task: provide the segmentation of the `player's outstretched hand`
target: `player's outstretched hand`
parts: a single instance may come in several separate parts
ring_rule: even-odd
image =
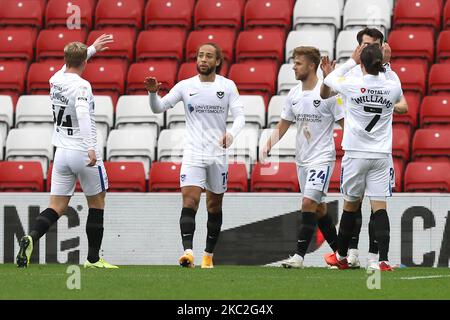
[[[366,44],[362,44],[357,46],[352,54],[351,58],[357,63],[355,64],[360,64],[361,62],[361,58],[360,58],[362,50],[368,45]]]
[[[388,43],[387,42],[382,45],[383,60],[383,64],[385,63],[389,63],[391,58],[391,49]]]
[[[89,161],[87,165],[89,167],[91,167],[95,165],[97,161],[96,154],[94,150],[89,150],[88,153]]]
[[[156,93],[159,89],[162,84],[163,83],[158,82],[156,78],[154,77],[147,77],[144,82],[144,85],[147,91],[151,93]]]
[[[220,140],[220,145],[224,148],[229,148],[233,142],[233,135],[227,132]]]
[[[326,78],[335,68],[336,64],[336,60],[333,60],[333,62],[330,62],[330,60],[328,56],[325,56],[321,58],[321,62],[320,67],[323,73],[323,77]]]
[[[101,52],[106,50],[109,49],[109,48],[104,45],[106,45],[109,43],[110,43],[114,42],[113,37],[111,34],[103,34],[100,36],[94,41],[93,46],[95,47],[96,51],[97,52]]]

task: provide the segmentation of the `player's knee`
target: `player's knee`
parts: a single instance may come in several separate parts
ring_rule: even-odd
[[[106,192],[102,192],[98,194],[93,196],[86,197],[87,199],[88,204],[89,208],[104,209],[105,203],[105,198]]]
[[[349,201],[345,200],[344,203],[343,209],[348,212],[357,212],[360,206],[360,200],[354,201]]]
[[[325,216],[327,212],[327,207],[325,202],[318,204],[316,211],[316,217],[319,219]]]
[[[317,208],[318,208],[318,204],[314,200],[304,197],[302,201],[302,211],[305,212],[316,212]]]
[[[207,211],[211,213],[216,213],[222,211],[222,200],[220,199],[209,199],[211,200],[207,201]]]
[[[198,210],[199,200],[194,197],[186,196],[184,196],[183,199],[183,207],[186,208],[192,209],[192,210],[196,211]]]

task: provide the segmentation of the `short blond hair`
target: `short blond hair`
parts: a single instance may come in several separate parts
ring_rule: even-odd
[[[87,46],[84,44],[80,42],[73,42],[68,44],[67,44],[64,49],[64,58],[66,66],[69,68],[74,67],[72,68],[77,68],[81,66],[83,62],[87,60]]]
[[[316,65],[316,71],[319,66],[321,57],[320,52],[317,48],[309,46],[302,46],[294,48],[293,55],[292,55],[294,59],[298,56],[303,56],[307,57],[308,60]]]

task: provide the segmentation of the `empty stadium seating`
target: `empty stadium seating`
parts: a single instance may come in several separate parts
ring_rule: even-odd
[[[368,0],[364,1],[354,0],[346,0],[343,15],[343,29],[366,27],[365,26],[380,28],[383,32],[391,28],[391,19],[390,12],[385,9],[389,7],[389,2],[385,0]]]
[[[450,156],[450,129],[448,128],[440,129],[442,128],[431,128],[429,129],[420,129],[416,130],[413,140],[412,159],[414,161],[436,161],[449,160]]]
[[[446,96],[426,96],[423,100],[421,106],[420,115],[420,119],[421,127],[424,128],[440,127],[444,128],[446,127],[450,127],[450,95]]]
[[[292,22],[291,24],[292,7],[289,0],[279,1],[281,0],[270,1],[248,0],[245,7],[244,18],[244,28],[247,29],[263,27],[266,28],[278,28],[283,30],[287,30],[291,29]]]
[[[265,128],[265,116],[266,110],[262,96],[250,95],[241,95],[240,98],[244,108],[245,122],[246,120],[245,126],[249,128],[260,129]],[[230,126],[234,120],[230,110],[227,120],[227,122]]]
[[[76,30],[54,29],[47,30],[42,30],[39,34],[36,45],[36,58],[38,61],[44,59],[64,59],[64,48],[68,43],[76,41],[84,43],[86,39],[86,32],[83,30]]]
[[[20,29],[16,28],[12,29],[8,29],[0,30],[0,60],[11,59],[22,60],[28,63],[29,61],[33,60],[34,54],[34,48],[36,37],[35,33],[31,30],[27,29]]]
[[[410,162],[407,166],[405,173],[405,192],[450,192],[450,162],[436,162],[432,163],[422,162]]]
[[[435,64],[431,67],[429,75],[428,84],[428,94],[433,95],[450,95],[450,76],[449,78],[450,70],[450,64],[444,64]]]
[[[445,5],[444,12],[444,18],[443,25],[445,29],[449,29],[450,27],[450,2],[448,1],[447,0]]]
[[[334,39],[337,30],[341,28],[341,14],[338,1],[332,0],[303,0],[301,1],[296,1],[293,14],[293,21],[294,29],[303,29],[306,27],[312,27],[309,29],[321,29],[328,30]],[[326,10],[322,9],[326,7]]]
[[[296,137],[297,131],[295,127],[291,126],[277,144],[273,146],[269,154],[269,161],[275,162],[276,161],[287,162],[291,162],[295,160]],[[270,136],[275,129],[264,129],[261,134],[258,145],[259,145],[259,151],[263,148]]]
[[[180,192],[180,175],[181,163],[167,162],[154,162],[151,167],[149,183],[149,192]]]
[[[392,64],[392,70],[397,73],[400,79],[402,86],[403,92],[412,92],[421,96],[426,95],[426,73],[421,63],[419,62],[398,62]]]
[[[245,163],[247,171],[249,174],[250,172],[251,165],[257,161],[258,134],[258,130],[251,128],[244,128],[242,132],[235,138],[232,144],[228,149],[229,161],[231,163]]]
[[[94,4],[91,0],[49,0],[45,12],[46,28],[52,28],[61,27],[63,28],[76,29],[79,22],[79,27],[86,29],[91,29],[93,25],[93,18],[95,9]],[[79,20],[74,15],[79,15]]]
[[[61,69],[64,63],[62,59],[59,61],[49,61],[34,63],[29,67],[27,78],[27,90],[29,94],[38,94],[42,95],[44,94],[48,94],[50,89],[49,80],[57,71]]]
[[[141,29],[142,25],[143,7],[143,2],[138,0],[117,1],[105,0],[99,0],[95,12],[95,20],[96,28],[113,27],[128,27]]]
[[[307,30],[291,31],[288,35],[286,42],[285,57],[285,61],[289,63],[293,61],[292,53],[295,48],[301,46],[313,46],[319,49],[322,56],[328,56],[332,61],[334,58],[334,38],[327,30],[313,29],[309,29]]]
[[[13,102],[13,106],[15,106],[19,95],[23,93],[25,88],[26,69],[27,69],[26,63],[22,62],[14,61],[0,61],[0,94],[5,95],[11,95]]]
[[[340,186],[341,172],[342,160],[341,158],[337,158],[335,164],[333,172],[330,178],[330,182],[328,191],[331,192],[340,192]]]
[[[102,145],[106,145],[107,137],[110,131],[113,127],[114,112],[114,108],[112,100],[109,96],[94,96],[95,112],[96,124],[96,128],[100,135],[98,136],[102,138]]]
[[[44,192],[44,179],[42,167],[40,162],[34,161],[20,162],[22,161],[0,161],[0,192]]]
[[[158,161],[167,162],[181,162],[184,148],[185,129],[179,128],[174,129],[170,129],[162,130],[159,137],[157,146],[158,150]]]
[[[267,127],[270,128],[275,126],[280,120],[282,110],[285,104],[286,96],[282,96],[278,95],[276,96],[272,96],[268,107],[267,122]]]
[[[173,108],[169,109],[166,113],[166,118],[167,128],[170,129],[180,128],[183,129],[185,128],[185,119],[186,121],[184,103],[180,100]]]
[[[143,164],[140,162],[106,162],[104,163],[108,178],[109,192],[146,192],[146,178]]]
[[[17,128],[29,127],[38,128],[46,128],[52,131],[54,124],[54,117],[51,106],[52,104],[49,95],[23,95],[19,98],[16,109],[15,124]]]
[[[394,12],[394,17],[393,22],[395,28],[406,26],[427,27],[434,31],[440,30],[441,24],[441,3],[437,0],[397,0]]]
[[[234,29],[240,29],[242,24],[242,6],[239,0],[234,0],[223,1],[217,0],[198,0],[194,12],[194,18],[195,28],[218,27],[228,27]]]
[[[227,182],[228,187],[227,192],[248,192],[248,175],[245,164],[241,163],[230,163],[228,167],[228,184]]]
[[[440,33],[437,41],[436,54],[437,57],[436,62],[441,63],[449,63],[450,61],[450,30],[447,30]]]
[[[251,178],[251,191],[256,192],[300,192],[297,176],[297,169],[296,164],[291,162],[285,163],[272,163],[262,164],[258,162],[254,166]]]
[[[184,31],[179,29],[154,29],[141,32],[138,37],[136,45],[136,57],[137,61],[142,61],[148,59],[172,59],[180,63],[184,58],[184,45],[186,36]]]
[[[0,3],[0,25],[17,26],[29,26],[35,28],[41,28],[43,20],[43,7],[40,1],[7,0],[2,0]]]
[[[151,0],[153,1],[148,1],[145,10],[145,28],[166,27],[177,27],[188,30],[192,28],[192,17],[194,5],[194,0],[187,1],[185,0]]]
[[[97,63],[91,62],[93,63],[88,63],[84,72],[83,77],[91,83],[92,89],[94,94],[105,95],[110,95],[115,105],[120,95],[124,94],[125,84],[125,73],[123,67],[119,64],[114,63],[96,62]]]
[[[0,140],[3,144],[3,146],[6,140],[7,134],[11,127],[12,129],[14,119],[13,114],[13,102],[10,96],[4,95],[0,95],[0,134],[2,138]],[[0,160],[4,159],[0,156]],[[3,155],[3,151],[2,149],[2,153]]]
[[[254,30],[242,31],[239,35],[236,42],[236,58],[238,62],[246,60],[255,60],[262,59],[275,61],[277,64],[281,64],[284,60],[284,48],[285,38],[283,30],[264,30],[256,29]]]

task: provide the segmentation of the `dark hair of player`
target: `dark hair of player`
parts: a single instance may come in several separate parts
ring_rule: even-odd
[[[372,75],[377,75],[381,72],[385,72],[385,68],[383,66],[383,57],[382,52],[378,44],[372,44],[364,48],[361,53],[361,62],[364,66],[367,72]]]
[[[382,32],[375,28],[369,28],[367,27],[362,30],[358,32],[357,36],[357,40],[360,46],[362,44],[363,36],[365,35],[370,36],[370,37],[375,39],[376,40],[380,40],[380,43],[383,44],[384,38],[384,36]]]

